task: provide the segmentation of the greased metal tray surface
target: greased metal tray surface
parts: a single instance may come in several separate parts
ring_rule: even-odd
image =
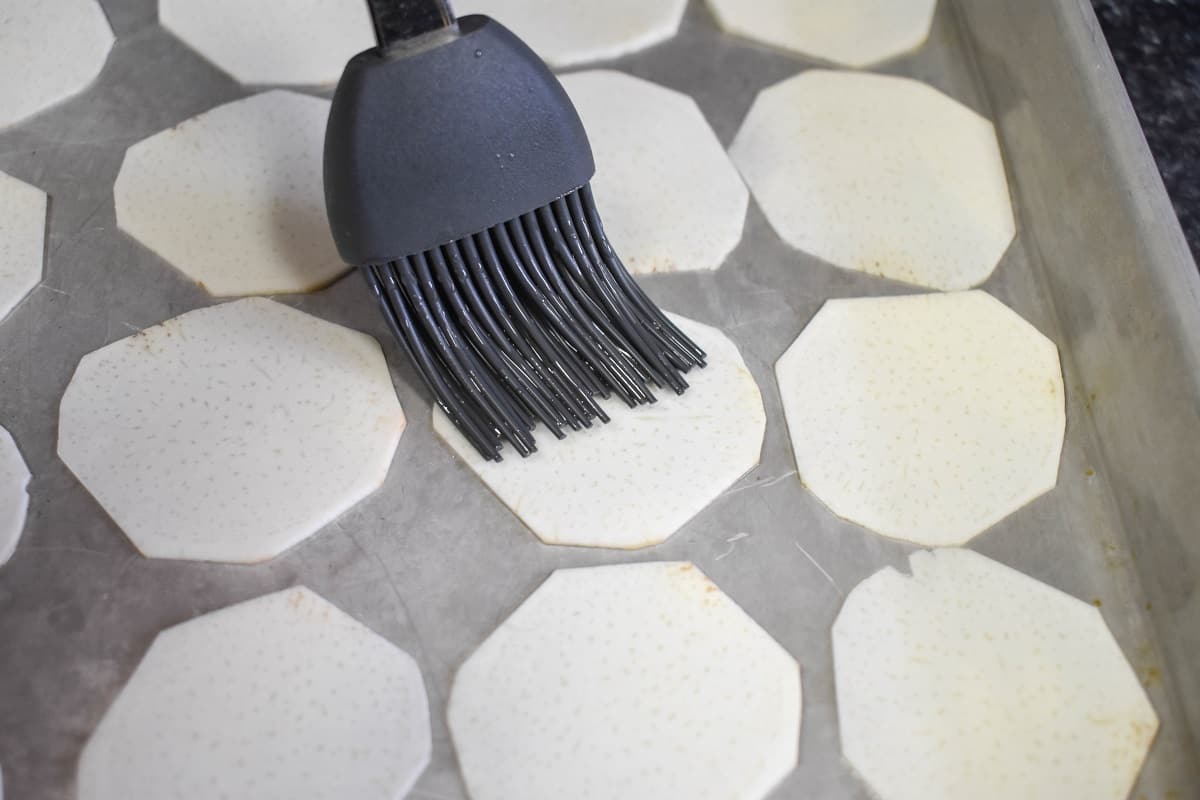
[[[119,39],[97,84],[82,96],[0,136],[0,168],[49,192],[51,198],[45,282],[0,328],[0,420],[17,438],[34,475],[30,514],[20,548],[0,574],[0,761],[10,797],[61,800],[73,797],[75,765],[82,745],[158,631],[197,614],[303,582],[418,658],[433,710],[434,758],[412,797],[442,800],[465,798],[443,718],[454,669],[554,568],[653,559],[692,559],[802,663],[805,719],[798,767],[771,797],[866,798],[869,793],[839,756],[829,630],[847,590],[884,565],[901,566],[912,549],[835,518],[796,479],[771,366],[827,298],[913,292],[913,288],[830,267],[782,245],[752,202],[741,245],[718,272],[648,277],[643,284],[664,307],[721,328],[737,342],[763,392],[769,422],[761,464],[662,546],[633,553],[542,546],[431,433],[428,399],[392,343],[363,286],[353,275],[316,294],[279,299],[318,316],[369,332],[384,342],[410,423],[385,486],[328,528],[270,563],[252,568],[144,560],[55,456],[58,401],[80,356],[139,329],[214,300],[115,227],[111,188],[127,145],[216,105],[249,93],[156,26],[153,0],[102,0]],[[942,0],[928,44],[875,70],[923,79],[996,121],[1018,215],[1018,237],[985,287],[1059,344],[1067,382],[1068,428],[1058,487],[974,540],[971,547],[1085,600],[1100,599],[1103,614],[1148,691],[1163,724],[1133,797],[1151,800],[1200,797],[1195,732],[1200,732],[1200,604],[1200,490],[1200,282],[1090,8],[1084,0]],[[757,91],[815,63],[723,35],[700,0],[692,0],[679,35],[662,45],[607,65],[692,94],[724,143],[731,141]]]

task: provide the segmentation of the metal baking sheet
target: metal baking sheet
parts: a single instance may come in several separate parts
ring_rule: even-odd
[[[790,475],[794,471],[771,365],[827,298],[912,292],[908,287],[830,267],[782,245],[752,202],[742,244],[716,273],[650,277],[644,284],[665,307],[722,328],[738,343],[763,391],[769,422],[761,464],[664,545],[632,554],[543,546],[430,433],[428,401],[388,337],[361,283],[352,276],[317,294],[280,299],[313,314],[369,332],[384,341],[410,422],[385,487],[325,530],[269,564],[253,568],[144,560],[55,456],[57,402],[82,354],[213,299],[115,227],[111,188],[127,145],[217,104],[250,94],[156,26],[153,0],[102,0],[119,38],[100,80],[88,93],[0,136],[0,168],[51,194],[46,282],[0,328],[0,421],[14,433],[34,474],[29,522],[17,554],[0,573],[0,758],[10,798],[61,800],[74,797],[74,770],[82,745],[158,631],[198,614],[297,583],[308,585],[415,656],[424,670],[433,711],[435,758],[412,796],[421,800],[463,799],[443,710],[454,669],[554,568],[651,559],[693,559],[804,665],[804,722],[798,767],[771,797],[867,798],[868,792],[839,756],[828,630],[847,590],[883,565],[902,565],[910,548],[836,519]],[[1153,799],[1200,797],[1195,731],[1200,731],[1200,592],[1200,491],[1200,283],[1090,8],[1084,0],[942,0],[928,45],[879,69],[927,81],[997,121],[1019,218],[1019,236],[986,287],[1060,344],[1068,388],[1068,431],[1058,487],[974,540],[971,547],[1081,598],[1101,601],[1103,614],[1150,693],[1163,725],[1133,797]],[[702,2],[693,0],[676,39],[610,65],[692,94],[726,144],[731,140],[757,91],[814,63],[722,35]]]

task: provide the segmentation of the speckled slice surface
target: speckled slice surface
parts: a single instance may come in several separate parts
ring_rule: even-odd
[[[305,292],[321,288],[347,272],[332,241],[326,214],[322,178],[323,146],[330,101],[288,91],[277,90],[241,99],[213,109],[131,146],[128,151],[114,187],[117,225],[211,293],[220,296]]]
[[[420,669],[411,657],[306,588],[300,587],[271,594],[196,618],[161,632],[88,741],[79,763],[78,800],[214,800],[327,800],[334,797],[361,800],[399,800],[409,791],[429,761],[431,750],[429,712]]]
[[[796,661],[692,564],[658,562],[555,571],[479,648],[457,672],[447,717],[471,800],[664,800],[759,800],[795,767],[801,716],[800,670]]]
[[[969,550],[947,549],[910,555],[911,577],[887,567],[861,583],[849,595],[832,629],[839,725],[844,755],[881,800],[1122,800],[1128,796],[1159,725],[1156,714],[1097,608]]]
[[[203,56],[243,84],[331,84],[338,80],[346,64],[354,55],[376,45],[367,4],[358,0],[205,0],[159,0],[159,18],[162,25]]]
[[[566,75],[561,80],[587,129],[597,167],[592,183],[607,235],[627,268],[634,274],[683,270],[710,270],[718,268],[741,239],[750,194],[695,101],[685,94],[612,70],[599,70]]]
[[[58,454],[145,556],[250,563],[267,560],[311,535],[378,487],[386,476],[405,423],[381,349],[373,338],[265,299],[251,298],[190,312],[95,351],[82,359],[61,402]]]
[[[565,440],[549,442],[529,459],[506,458],[502,463],[484,462],[440,409],[434,409],[433,429],[478,476],[544,543],[630,549],[663,542],[759,461],[766,421],[760,393],[735,344],[717,329],[672,314],[671,319],[709,355],[708,367],[687,374],[691,388],[682,396],[659,391],[657,404],[629,409],[616,400],[604,403],[612,422],[568,435]]]
[[[1014,238],[1015,226],[1005,171],[993,126],[987,119],[927,85],[908,78],[811,69],[760,92],[730,148],[731,155],[775,231],[789,244],[836,266],[941,290],[961,290],[980,284],[990,275]]]
[[[1065,430],[1064,385],[1056,346],[1009,308],[982,291],[827,301],[777,363],[776,373],[800,478],[834,513],[882,534],[929,546],[961,544],[1055,486]]]
[[[4,566],[14,553],[25,523],[29,503],[28,486],[31,477],[27,466],[11,434],[0,426],[0,566]]]
[[[0,171],[0,324],[41,280],[44,256],[47,206],[47,196],[40,190]]]
[[[27,0],[0,0],[0,76],[0,130],[76,95],[94,81],[103,67],[114,42],[114,36],[102,9],[96,0],[54,0],[50,2],[31,2]]]
[[[483,14],[492,17],[515,33],[552,67],[568,67],[593,61],[613,59],[662,42],[674,36],[679,27],[688,0],[606,0],[599,2],[584,0],[462,0],[453,4],[456,15]]]
[[[928,36],[937,0],[746,0],[708,0],[708,4],[719,24],[726,31],[766,44],[852,67],[864,67],[921,47]]]

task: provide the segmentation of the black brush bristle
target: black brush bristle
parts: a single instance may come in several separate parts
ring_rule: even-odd
[[[683,393],[688,386],[683,374],[705,363],[705,354],[652,303],[629,274],[605,236],[589,185],[585,185],[548,205],[465,238],[395,261],[361,268],[390,327],[447,416],[484,459],[499,461],[505,442],[524,457],[536,451],[533,429],[538,422],[556,437],[609,420],[597,400],[615,396],[631,407],[655,402],[654,389]]]

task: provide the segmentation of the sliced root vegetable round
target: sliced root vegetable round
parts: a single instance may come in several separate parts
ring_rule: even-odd
[[[552,67],[565,67],[588,62],[616,58],[662,42],[674,36],[677,31],[687,4],[686,0],[606,0],[599,2],[584,0],[462,0],[454,3],[454,10],[460,17],[469,14],[484,14],[493,18],[511,30]]]
[[[46,223],[47,197],[41,190],[0,172],[0,323],[40,281],[42,277]]]
[[[413,658],[302,586],[262,597],[194,619],[160,633],[88,742],[79,761],[78,800],[125,800],[154,797],[194,800],[255,798],[397,800],[407,793],[427,765],[431,752],[429,713],[421,674]]]
[[[858,73],[811,70],[760,92],[729,151],[773,228],[789,244],[839,267],[942,290],[967,289],[989,277],[1014,236],[1015,226],[1005,173],[993,126],[987,119],[926,85],[910,79]]]
[[[118,225],[215,296],[303,292],[322,288],[347,270],[335,249],[326,216],[322,177],[322,152],[330,101],[287,91],[272,91],[220,106],[130,147],[114,188]]]
[[[347,62],[357,53],[375,46],[376,42],[366,4],[360,0],[211,0],[159,0],[159,17],[162,25],[214,64],[243,84],[331,84],[339,78]]]
[[[97,78],[114,43],[114,36],[102,9],[95,0],[57,0],[41,3],[24,0],[0,0],[0,75],[6,76],[0,82],[0,130],[63,101],[82,91]]]
[[[545,543],[631,549],[663,542],[759,461],[766,420],[760,392],[733,342],[715,329],[690,320],[672,316],[679,328],[709,354],[708,367],[687,374],[691,387],[682,397],[660,390],[656,404],[629,409],[614,400],[603,404],[612,421],[551,443],[529,458],[498,463],[484,461],[439,408],[434,410],[433,429],[508,507]]]
[[[828,301],[776,364],[776,372],[799,474],[804,483],[836,514],[882,534],[926,545],[961,544],[1055,485],[1065,429],[1064,387],[1057,349],[1052,342],[1000,302],[981,291]]]
[[[689,96],[622,73],[607,70],[569,74],[561,79],[588,132],[597,166],[592,184],[609,238],[628,269],[635,274],[684,270],[717,269],[741,239],[749,193],[696,103]]]
[[[864,67],[920,47],[928,36],[937,0],[837,0],[707,0],[721,27],[728,32],[770,45],[853,67]]]
[[[252,298],[187,313],[84,356],[61,402],[58,454],[142,552],[151,557],[251,563],[269,559],[308,537],[382,484],[405,424],[380,347],[372,338],[265,299]]]
[[[13,438],[8,431],[0,426],[0,566],[4,565],[13,555],[25,523],[29,499],[27,488],[31,477],[29,471]]]
[[[1122,800],[1128,795],[1158,727],[1157,716],[1097,608],[970,551],[953,549],[912,554],[910,577],[888,568],[870,577],[851,592],[832,629],[840,733],[844,755],[882,800],[939,800],[946,798],[1049,800]]]
[[[449,703],[448,720],[467,787],[473,800],[571,800],[688,798],[692,800],[756,800],[765,796],[796,764],[801,709],[800,673],[796,661],[691,563],[648,563],[557,571],[481,645],[458,672]]]

